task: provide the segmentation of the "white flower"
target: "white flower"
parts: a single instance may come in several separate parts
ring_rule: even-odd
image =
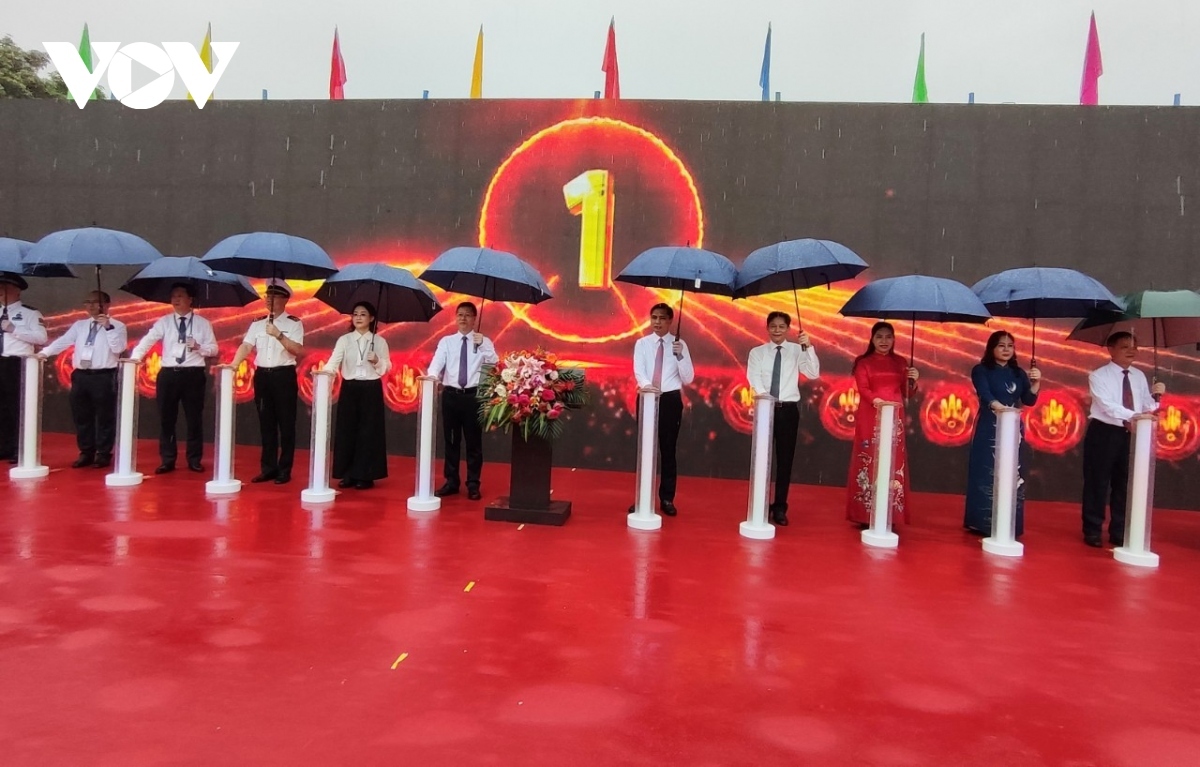
[[[501,375],[501,379],[506,383],[511,383],[515,380],[516,376],[516,372],[511,368],[507,368],[502,371]]]
[[[497,385],[494,390],[495,395],[502,398],[507,398],[507,391],[504,385]]]
[[[547,375],[548,379],[552,381],[558,379],[559,375],[557,371],[552,371]]]

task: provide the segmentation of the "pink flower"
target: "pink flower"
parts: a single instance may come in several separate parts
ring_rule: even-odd
[[[528,405],[531,400],[529,394],[522,394],[518,396],[518,404],[524,407]]]
[[[554,401],[556,396],[554,390],[547,388],[542,391],[542,398],[547,401]]]
[[[556,409],[552,409],[545,414],[547,418],[553,420],[558,418],[561,412],[561,410]]]

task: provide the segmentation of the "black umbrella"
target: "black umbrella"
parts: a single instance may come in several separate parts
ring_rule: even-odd
[[[347,266],[324,282],[315,297],[343,314],[350,314],[355,304],[361,301],[369,301],[377,308],[376,321],[385,323],[406,322],[427,322],[442,309],[432,292],[407,270],[379,263],[362,263]]]
[[[164,257],[150,264],[127,281],[120,289],[145,300],[158,303],[170,303],[170,294],[173,287],[181,283],[192,285],[200,305],[209,308],[232,307],[242,307],[260,298],[244,276],[213,270],[196,257]]]
[[[139,236],[126,232],[97,227],[86,227],[55,232],[42,238],[25,254],[24,263],[35,270],[54,265],[95,266],[97,290],[102,292],[101,273],[102,266],[143,266],[162,257],[161,253],[151,244]]]
[[[29,250],[33,248],[33,243],[6,237],[0,239],[0,271],[29,277],[50,278],[76,278],[74,272],[66,264],[42,264],[38,265],[25,263],[25,258]]]
[[[536,304],[553,297],[538,270],[511,253],[483,247],[454,247],[442,253],[420,274],[420,279],[452,292],[478,297],[484,300],[531,304]],[[480,307],[478,327],[482,327],[483,306]]]
[[[693,292],[733,297],[737,270],[728,258],[714,252],[692,247],[664,246],[649,249],[641,253],[628,264],[615,279],[619,281],[646,287],[680,290],[680,314],[675,336],[680,336],[683,316],[684,292]]]
[[[255,232],[227,237],[212,247],[201,259],[205,265],[215,269],[249,277],[303,280],[313,280],[327,277],[338,271],[329,255],[316,243],[300,237],[274,232]]]

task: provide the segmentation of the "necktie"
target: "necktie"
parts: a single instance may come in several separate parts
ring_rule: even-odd
[[[93,321],[90,326],[88,335],[85,344],[89,346],[94,344],[98,331],[99,327],[97,323]]]
[[[771,376],[770,391],[770,395],[778,400],[780,392],[782,365],[782,360],[781,356],[782,346],[776,346],[775,354]]]
[[[181,346],[180,354],[176,358],[177,363],[182,364],[186,358],[187,350],[186,346],[187,338],[187,317],[180,317],[178,329],[178,341]]]
[[[0,329],[0,355],[2,355],[4,350],[5,335],[6,335],[2,329]],[[0,316],[0,322],[4,321],[8,319],[7,308],[5,310]]]
[[[463,335],[462,340],[460,354],[460,363],[458,377],[458,384],[459,388],[463,389],[467,388],[468,376],[468,358],[467,337]]]
[[[1129,410],[1134,410],[1134,398],[1129,375],[1129,370],[1123,371],[1122,396],[1122,403],[1123,407]]]
[[[664,341],[661,337],[658,343],[658,347],[656,352],[652,378],[652,386],[661,390],[665,348]]]

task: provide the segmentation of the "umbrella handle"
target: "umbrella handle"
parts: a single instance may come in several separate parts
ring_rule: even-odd
[[[909,368],[915,368],[915,318],[911,321],[910,338],[910,351]],[[915,380],[908,378],[908,390],[915,391],[917,384]]]
[[[481,297],[481,304],[476,328],[476,332],[482,333],[482,326],[483,310],[486,303],[486,297]],[[474,349],[476,353],[480,350],[481,344],[475,344]],[[487,278],[485,277],[484,293],[486,293],[486,286]]]
[[[803,328],[800,316],[800,310],[798,300],[798,292],[795,280],[795,274],[793,271],[790,275],[792,282],[797,324],[797,330],[798,334],[803,332]],[[808,351],[808,344],[802,344],[801,347],[802,351]]]
[[[685,291],[681,289],[680,314],[676,330],[676,340],[682,340],[681,336],[681,332],[684,308]],[[675,355],[678,360],[682,360],[682,355]]]

